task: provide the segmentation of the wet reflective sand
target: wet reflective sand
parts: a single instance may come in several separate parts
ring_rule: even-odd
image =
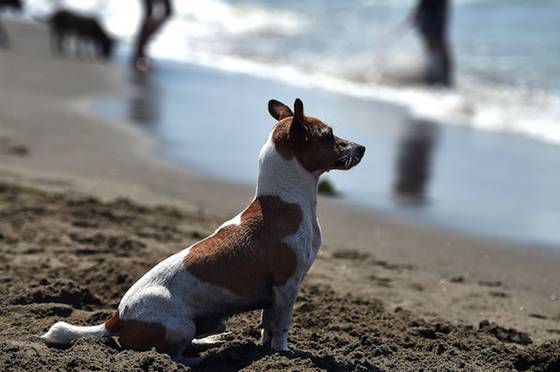
[[[240,74],[222,73],[199,67],[163,62],[151,76],[131,80],[131,95],[101,102],[99,110],[110,116],[131,120],[155,136],[160,142],[159,152],[185,166],[211,176],[252,183],[256,175],[258,151],[273,123],[266,111],[266,103],[270,97],[288,101],[298,96],[305,100],[308,114],[318,116],[334,126],[336,132],[345,137],[359,139],[369,150],[360,168],[343,176],[333,172],[326,175],[342,193],[345,199],[396,215],[481,235],[554,246],[560,245],[560,233],[556,227],[560,217],[560,198],[556,197],[560,186],[560,147],[521,137],[452,126],[443,126],[414,118],[397,106],[343,96],[314,89],[298,88]],[[207,102],[212,102],[212,111],[207,109]]]

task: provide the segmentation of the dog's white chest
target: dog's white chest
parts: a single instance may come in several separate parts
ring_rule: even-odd
[[[322,243],[321,230],[317,219],[313,213],[309,213],[304,220],[300,229],[297,234],[293,237],[289,243],[296,252],[298,257],[299,264],[298,270],[300,278],[302,279],[310,268],[314,261]]]

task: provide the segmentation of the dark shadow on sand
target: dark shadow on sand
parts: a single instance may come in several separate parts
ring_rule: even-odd
[[[265,357],[270,356],[272,359],[269,366],[265,364],[262,368],[277,368],[281,363],[277,359],[281,357],[293,360],[297,359],[310,361],[313,367],[330,371],[348,371],[355,370],[355,366],[338,362],[333,356],[317,356],[310,352],[297,350],[286,352],[273,352],[269,349],[251,342],[241,344],[236,344],[210,354],[203,358],[202,364],[200,366],[193,368],[193,371],[205,372],[226,371],[237,371],[242,369]],[[380,370],[377,366],[369,366],[368,369],[374,371]],[[307,363],[305,368],[310,368]]]

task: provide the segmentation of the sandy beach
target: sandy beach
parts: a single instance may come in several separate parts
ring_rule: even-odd
[[[130,370],[170,370],[184,368],[154,351],[140,353],[122,350],[113,340],[83,338],[66,350],[48,348],[36,338],[58,319],[89,325],[107,318],[129,286],[156,262],[207,235],[251,201],[254,187],[208,178],[156,157],[153,152],[156,143],[134,127],[108,121],[91,110],[93,100],[126,93],[127,85],[122,73],[126,66],[52,58],[43,28],[11,22],[5,25],[14,38],[13,49],[0,51],[0,254],[3,259],[0,280],[0,364],[3,370]],[[308,370],[528,370],[560,370],[560,254],[545,249],[478,238],[398,220],[337,200],[320,198],[319,209],[324,245],[306,280],[296,306],[294,324],[290,336],[293,353],[270,354],[258,346],[256,312],[231,318],[232,339],[217,349],[204,352],[206,358],[199,370],[273,369]],[[267,96],[249,110],[265,110]],[[209,104],[208,114],[221,115]],[[224,72],[215,71],[215,82]]]

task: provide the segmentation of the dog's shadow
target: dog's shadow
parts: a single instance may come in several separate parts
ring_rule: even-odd
[[[201,364],[196,367],[192,367],[192,370],[197,372],[232,371],[237,371],[249,366],[263,358],[270,357],[274,359],[271,363],[277,364],[279,358],[286,358],[292,360],[299,359],[303,362],[294,368],[310,368],[309,364],[302,360],[307,360],[311,362],[312,366],[318,368],[330,371],[349,371],[354,369],[351,365],[339,362],[332,356],[317,356],[310,352],[297,350],[286,352],[279,352],[275,353],[264,347],[251,342],[246,343],[230,345],[215,351],[211,351],[203,357]],[[267,369],[267,364],[263,365],[263,369]]]

